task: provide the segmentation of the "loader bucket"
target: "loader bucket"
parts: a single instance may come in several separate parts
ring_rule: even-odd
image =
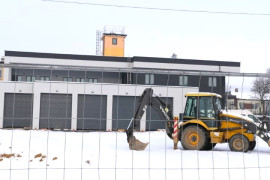
[[[132,151],[133,150],[141,151],[145,149],[149,143],[144,143],[138,140],[137,140],[135,136],[134,136],[130,138],[129,143],[129,147]]]

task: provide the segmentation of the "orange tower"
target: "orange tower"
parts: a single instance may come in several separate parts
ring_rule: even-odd
[[[110,33],[103,33],[103,38],[102,36],[103,44],[103,56],[111,56],[124,57],[124,51],[125,39],[127,35],[126,34]]]

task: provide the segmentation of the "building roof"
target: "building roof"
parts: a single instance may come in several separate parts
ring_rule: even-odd
[[[144,57],[134,56],[133,59],[133,61],[138,62],[150,62],[165,63],[182,64],[188,64],[205,65],[223,66],[231,66],[240,67],[240,62],[221,61],[206,60],[188,59],[183,59],[171,58],[167,58],[149,57]]]
[[[111,32],[113,33],[103,33],[103,37],[104,35],[115,36],[122,36],[126,37],[128,35],[126,34],[121,34],[115,33]]]
[[[87,55],[69,54],[63,54],[49,53],[31,52],[12,51],[5,51],[5,56],[22,57],[41,58],[61,59],[80,60],[94,60],[105,61],[120,62],[127,61],[128,58],[126,57],[117,57],[103,56]]]
[[[142,57],[138,56],[130,57],[121,57],[103,56],[89,55],[67,54],[46,53],[34,52],[9,51],[5,51],[5,56],[20,57],[42,58],[60,59],[75,60],[85,60],[90,61],[92,60],[97,61],[122,62],[129,62],[127,61],[136,62],[142,62],[157,63],[178,64],[200,65],[217,66],[225,66],[236,67],[240,67],[240,62],[222,61],[205,60],[191,59],[181,59],[169,58],[147,57]]]

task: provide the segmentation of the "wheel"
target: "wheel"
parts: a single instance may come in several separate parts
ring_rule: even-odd
[[[181,143],[184,149],[189,150],[205,150],[207,146],[210,142],[210,140],[207,134],[206,130],[205,130],[199,126],[195,125],[192,125],[185,128],[184,129],[181,135]]]
[[[209,143],[205,148],[204,150],[212,150],[216,145],[216,143]]]
[[[250,141],[249,148],[250,151],[254,150],[254,149],[256,146],[256,141]]]
[[[235,134],[237,135],[233,135],[230,139],[229,142],[229,146],[231,150],[232,151],[243,152],[247,152],[249,150],[250,144],[250,143],[247,137],[241,134]]]

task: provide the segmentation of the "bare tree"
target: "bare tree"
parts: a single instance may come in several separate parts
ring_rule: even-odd
[[[251,89],[252,92],[254,92],[256,98],[257,97],[260,101],[262,109],[260,107],[260,113],[265,115],[266,111],[264,100],[268,100],[270,91],[270,78],[260,77],[259,77],[254,80],[253,85]],[[267,73],[270,74],[270,67],[268,70],[267,68]]]

